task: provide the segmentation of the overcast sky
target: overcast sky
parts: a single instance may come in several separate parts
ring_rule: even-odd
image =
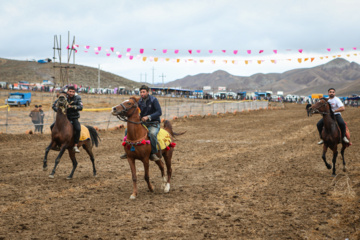
[[[96,68],[100,63],[101,69],[136,81],[145,80],[152,83],[152,68],[154,68],[154,82],[161,82],[160,74],[165,74],[165,82],[200,73],[210,73],[220,69],[239,76],[247,76],[257,73],[279,72],[302,67],[313,67],[333,59],[333,55],[342,55],[346,60],[359,62],[360,56],[353,53],[360,53],[359,10],[360,2],[355,0],[334,1],[306,0],[261,0],[251,1],[231,0],[205,1],[175,0],[159,1],[131,0],[76,1],[2,0],[0,4],[0,57],[19,60],[53,58],[54,35],[62,36],[63,61],[66,57],[68,30],[72,40],[75,35],[75,42],[79,45],[75,63]],[[296,58],[315,57],[314,62],[309,61],[298,63]],[[95,55],[94,47],[102,46],[100,53]],[[150,61],[152,57],[159,57],[158,62]],[[330,56],[322,61],[319,56]],[[256,60],[266,60],[259,65]],[[278,60],[275,65],[269,60]],[[90,46],[87,54],[85,46]],[[144,49],[144,53],[140,55],[140,49]],[[163,49],[167,49],[168,53],[162,53]],[[246,65],[245,60],[253,60]],[[127,48],[131,48],[130,53],[126,52]],[[142,62],[144,55],[148,59]],[[173,53],[178,48],[179,54]],[[187,51],[192,49],[192,55]],[[214,50],[211,55],[208,50]],[[251,55],[246,51],[251,49]],[[277,55],[272,50],[278,50]],[[181,59],[178,64],[175,59]],[[216,60],[214,65],[210,60]],[[302,54],[297,51],[303,49]],[[265,52],[259,54],[260,49]],[[134,59],[128,60],[131,55]]]

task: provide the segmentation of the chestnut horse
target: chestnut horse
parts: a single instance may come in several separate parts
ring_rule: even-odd
[[[154,191],[154,186],[150,183],[149,174],[149,159],[151,152],[151,145],[144,142],[149,142],[148,131],[142,124],[140,120],[140,112],[138,105],[139,98],[135,97],[131,97],[130,99],[125,101],[112,109],[112,114],[122,120],[127,122],[127,141],[135,143],[138,142],[142,142],[146,144],[134,145],[132,151],[124,145],[124,148],[127,155],[127,159],[131,169],[133,184],[133,192],[130,197],[130,199],[135,199],[138,193],[137,186],[137,179],[135,161],[137,159],[143,162],[145,174],[145,180],[151,193]],[[161,160],[155,161],[160,170],[163,181],[164,192],[166,193],[170,191],[170,184],[172,173],[171,161],[174,148],[171,147],[164,151],[159,150],[157,154],[158,158],[164,157],[167,170],[167,178],[165,177],[164,170],[164,165]],[[175,135],[180,135],[184,133],[174,133],[170,122],[166,120],[164,123],[164,128],[170,135],[172,140]]]
[[[52,138],[50,145],[46,148],[43,163],[43,171],[47,170],[47,156],[50,149],[55,150],[60,145],[60,152],[55,161],[55,165],[49,177],[54,178],[56,168],[59,163],[61,158],[67,148],[73,164],[73,168],[70,174],[66,179],[72,179],[74,173],[77,166],[77,162],[73,148],[74,146],[74,139],[73,126],[67,117],[66,112],[67,107],[68,103],[65,94],[60,94],[58,98],[57,105],[57,111],[56,120],[51,134]],[[89,139],[79,142],[78,147],[82,146],[86,151],[90,157],[93,167],[93,175],[96,176],[96,172],[94,155],[92,149],[94,144],[97,148],[100,139],[97,132],[94,128],[90,126],[86,126],[90,132],[90,136],[91,140]]]
[[[336,176],[336,160],[338,153],[337,146],[340,142],[341,138],[341,133],[339,128],[336,122],[334,113],[331,108],[331,105],[328,103],[326,98],[321,98],[318,102],[312,105],[309,109],[310,115],[315,114],[321,114],[323,118],[324,122],[324,126],[322,131],[321,136],[324,142],[323,147],[323,151],[322,158],[324,161],[327,168],[331,170],[331,165],[327,163],[326,158],[326,152],[329,147],[333,152],[333,157],[332,161],[333,165],[333,176]],[[341,154],[343,162],[343,171],[346,172],[346,166],[345,162],[344,155],[345,150],[350,144],[342,142]]]

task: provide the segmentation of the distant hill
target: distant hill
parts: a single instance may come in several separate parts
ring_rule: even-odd
[[[228,90],[236,91],[241,90],[245,90],[252,91],[261,89],[263,91],[270,90],[275,91],[283,91],[287,94],[290,93],[302,95],[308,95],[312,93],[325,93],[328,88],[333,87],[337,89],[337,94],[340,95],[360,94],[360,65],[354,62],[350,62],[341,58],[337,58],[325,64],[313,68],[295,69],[283,73],[255,74],[249,77],[235,76],[221,70],[216,71],[210,74],[198,74],[193,76],[189,76],[167,83],[166,86],[180,86],[183,88],[200,89],[204,86],[210,86],[215,89],[220,86],[226,86]]]
[[[16,83],[20,81],[28,81],[31,83],[39,83],[45,80],[49,80],[53,81],[52,77],[55,77],[55,81],[60,82],[60,72],[59,68],[54,68],[54,63],[51,62],[47,63],[40,63],[33,61],[23,61],[4,59],[0,58],[0,81],[12,83]],[[69,68],[69,82],[80,85],[94,87],[98,87],[98,69],[90,67],[74,64],[69,65],[76,68]],[[132,89],[134,86],[139,88],[140,83],[127,79],[111,73],[100,70],[101,82],[100,87],[105,88],[111,86],[112,88],[122,86]]]

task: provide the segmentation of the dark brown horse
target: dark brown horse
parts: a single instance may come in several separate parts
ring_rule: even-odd
[[[317,103],[313,104],[310,108],[310,115],[315,114],[321,114],[324,122],[324,126],[322,131],[321,136],[324,142],[323,147],[323,151],[322,158],[324,161],[327,168],[331,170],[331,165],[327,163],[326,158],[326,152],[329,147],[333,152],[333,157],[332,161],[333,165],[333,176],[336,176],[336,160],[338,153],[337,146],[340,142],[341,138],[341,133],[335,119],[334,113],[331,108],[331,105],[328,103],[326,98],[321,98]],[[345,150],[350,144],[342,142],[341,154],[343,162],[343,171],[346,172],[346,166],[344,156]]]
[[[46,148],[43,163],[43,171],[47,170],[47,156],[50,149],[56,150],[57,147],[60,146],[60,152],[55,161],[55,165],[49,177],[54,178],[56,168],[59,163],[61,158],[67,148],[73,164],[73,168],[70,174],[66,179],[72,179],[74,173],[77,166],[77,162],[73,148],[74,146],[74,139],[73,126],[66,116],[66,111],[68,104],[65,94],[60,94],[58,98],[57,105],[57,111],[56,120],[51,134],[52,138],[50,145]],[[96,176],[96,172],[94,155],[92,151],[93,145],[97,147],[100,139],[97,132],[94,128],[90,126],[86,126],[90,133],[90,139],[85,140],[79,142],[78,147],[82,146],[86,151],[90,157],[93,167],[93,175]]]
[[[140,120],[140,114],[138,106],[139,98],[131,97],[130,99],[125,101],[116,107],[113,107],[112,114],[127,122],[127,143],[134,143],[132,151],[129,145],[123,144],[131,170],[133,183],[133,192],[130,197],[130,199],[135,199],[138,193],[137,186],[137,179],[135,161],[137,159],[143,162],[145,174],[145,180],[151,193],[154,191],[154,186],[150,183],[149,172],[149,159],[151,152],[151,145],[145,143],[149,143],[148,131],[142,124]],[[164,163],[160,160],[154,162],[159,166],[163,180],[163,184],[162,184],[165,193],[169,192],[172,173],[171,161],[174,148],[168,146],[167,150],[161,151],[160,149],[157,155],[159,158],[164,157],[167,170],[167,178],[165,177],[164,170]],[[169,133],[172,138],[176,135],[180,135],[184,133],[174,133],[170,121],[164,121],[164,129]]]

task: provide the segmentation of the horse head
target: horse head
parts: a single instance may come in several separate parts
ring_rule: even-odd
[[[330,106],[328,102],[326,101],[329,99],[325,98],[321,98],[319,101],[312,105],[311,106],[308,110],[310,114],[310,117],[313,114],[329,114],[330,112]]]
[[[132,116],[135,111],[138,107],[138,102],[140,98],[136,97],[129,97],[131,98],[127,100],[116,106],[112,108],[112,115],[117,116],[119,116],[123,118]],[[132,109],[133,109],[133,111],[129,111]]]
[[[66,94],[67,93],[60,93],[58,97],[57,104],[57,108],[62,110],[63,114],[66,114],[66,110],[68,105]]]

